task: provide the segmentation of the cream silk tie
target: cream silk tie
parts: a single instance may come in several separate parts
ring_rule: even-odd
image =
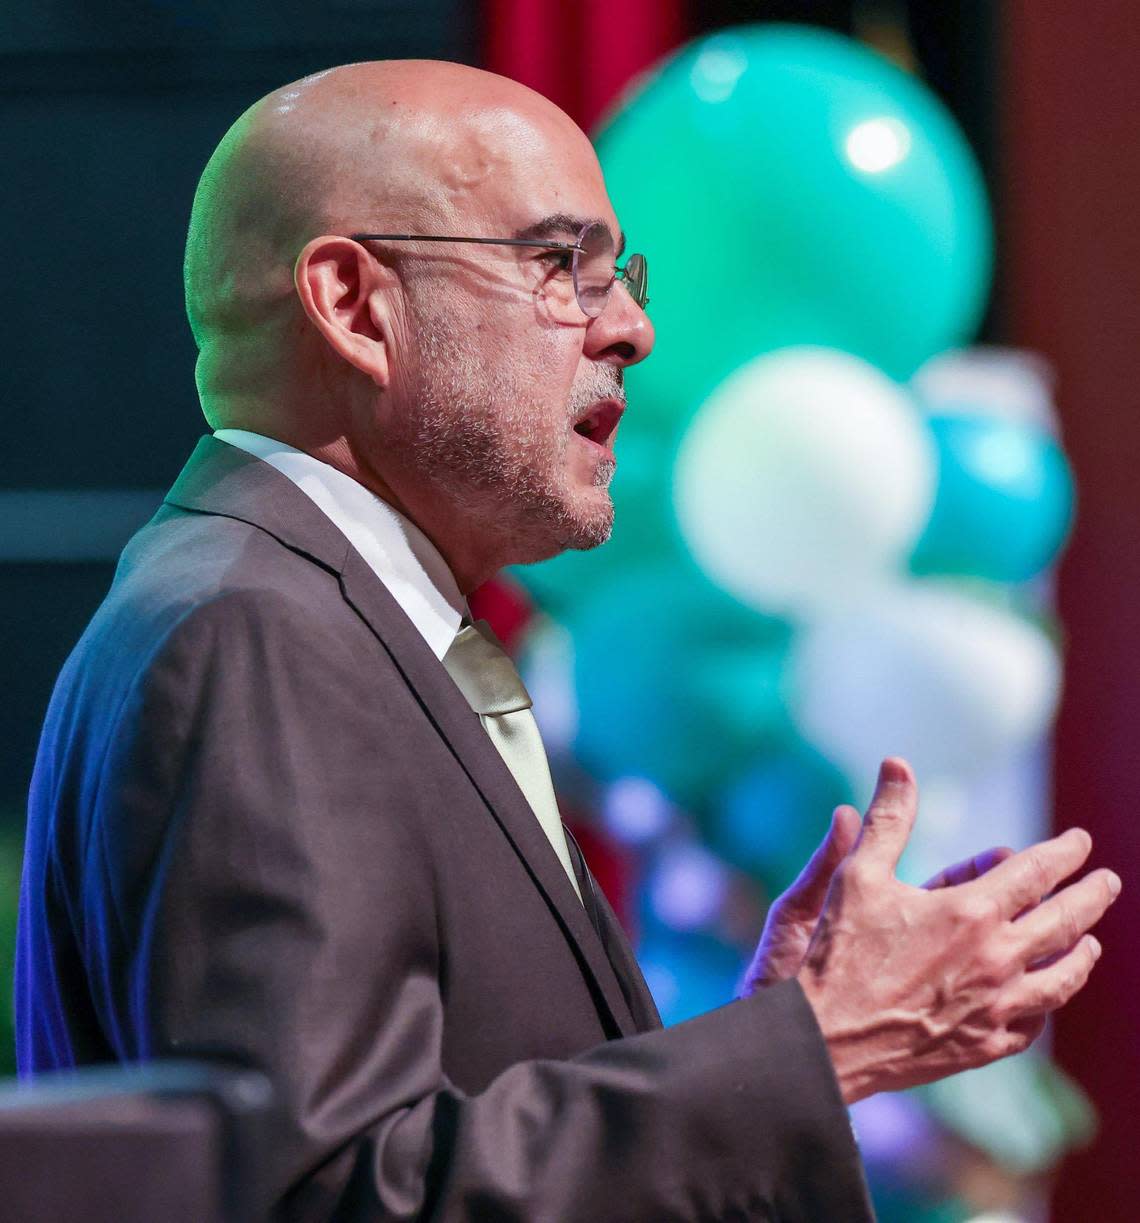
[[[562,864],[580,901],[581,894],[570,856],[543,744],[532,711],[532,701],[514,664],[485,619],[472,623],[465,618],[442,662],[480,720],[526,798]]]

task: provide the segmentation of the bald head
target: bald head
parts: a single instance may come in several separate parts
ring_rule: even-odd
[[[520,177],[556,174],[569,148],[593,160],[587,139],[565,114],[540,95],[508,79],[462,65],[432,61],[382,61],[337,67],[276,90],[250,107],[229,129],[205,168],[193,204],[184,265],[187,314],[200,351],[198,382],[206,415],[214,425],[262,416],[269,405],[255,406],[260,393],[278,402],[273,385],[298,336],[304,318],[294,291],[294,262],[307,241],[318,233],[344,234],[378,228],[392,232],[475,232],[494,215],[504,193],[516,190]]]
[[[353,64],[309,77],[257,101],[228,131],[207,165],[194,201],[185,262],[187,311],[199,348],[197,387],[210,425],[251,430],[293,445],[352,477],[408,516],[436,544],[466,591],[505,564],[540,559],[568,547],[593,547],[608,536],[614,512],[607,485],[615,467],[609,440],[623,399],[621,369],[650,351],[653,327],[627,292],[612,289],[602,312],[581,310],[567,249],[588,223],[604,227],[616,245],[619,229],[594,151],[582,131],[548,100],[508,79],[462,66],[428,60]],[[352,238],[365,233],[532,239],[529,243],[389,242]],[[602,439],[590,442],[574,425],[599,428],[607,421]]]

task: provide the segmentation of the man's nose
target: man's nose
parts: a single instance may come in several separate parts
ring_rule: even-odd
[[[584,354],[596,360],[605,360],[624,366],[635,364],[648,356],[653,347],[655,335],[653,326],[644,310],[638,307],[623,284],[619,282],[614,285],[605,308],[587,324]]]

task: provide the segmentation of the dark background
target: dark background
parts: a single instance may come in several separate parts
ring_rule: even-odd
[[[0,9],[0,145],[5,151],[0,200],[7,292],[0,296],[0,396],[8,426],[0,461],[0,507],[9,517],[0,530],[0,725],[0,811],[22,809],[41,716],[56,672],[109,583],[120,538],[146,518],[204,430],[193,383],[194,347],[184,316],[181,281],[182,249],[197,177],[218,140],[241,111],[270,89],[333,64],[385,57],[478,58],[478,12],[457,0],[339,0],[262,4],[241,0],[92,3],[55,1]],[[70,490],[101,490],[105,495],[77,506]],[[18,497],[24,490],[59,490],[53,499]]]

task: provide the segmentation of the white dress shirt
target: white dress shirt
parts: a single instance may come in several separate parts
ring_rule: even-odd
[[[439,659],[447,652],[469,610],[454,577],[438,549],[413,522],[354,479],[321,460],[277,440],[246,430],[220,429],[213,436],[267,462],[302,490],[349,540],[399,604]]]

